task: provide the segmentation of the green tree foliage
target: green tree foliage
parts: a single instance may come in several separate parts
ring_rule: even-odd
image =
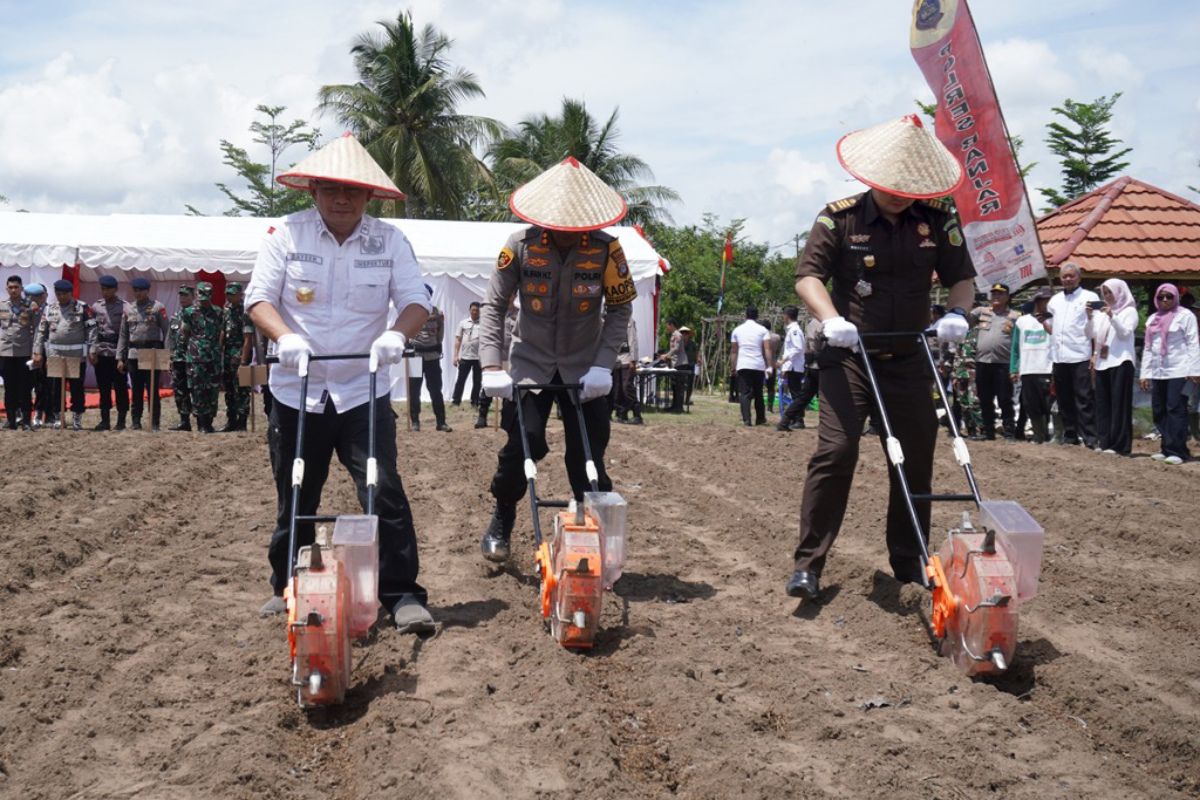
[[[469,216],[468,206],[481,187],[490,185],[490,174],[473,149],[500,135],[502,127],[492,119],[458,114],[460,103],[485,96],[473,73],[451,65],[446,56],[453,42],[431,24],[417,31],[410,12],[403,12],[393,21],[379,21],[380,33],[363,32],[350,49],[359,78],[354,84],[324,85],[318,93],[320,112],[329,113],[352,130],[409,200],[395,203],[398,217],[460,219]]]
[[[569,156],[574,157],[622,195],[629,206],[628,224],[666,224],[672,222],[665,205],[679,201],[679,195],[668,187],[640,183],[653,180],[653,173],[644,160],[618,148],[617,108],[603,124],[590,114],[582,101],[564,98],[560,114],[556,116],[542,114],[529,117],[519,123],[516,128],[493,143],[487,152],[498,191],[491,211],[483,215],[501,219],[509,218],[505,200],[513,190]]]
[[[1061,106],[1052,108],[1053,112],[1066,120],[1072,128],[1059,122],[1052,122],[1047,125],[1048,134],[1046,143],[1061,160],[1063,181],[1061,191],[1053,188],[1038,190],[1054,208],[1061,206],[1078,196],[1093,190],[1129,166],[1129,162],[1120,160],[1131,152],[1131,148],[1116,149],[1122,141],[1112,136],[1107,127],[1112,118],[1112,108],[1123,93],[1117,92],[1108,97],[1102,96],[1090,103],[1080,103],[1068,98]]]
[[[278,119],[287,107],[259,105],[255,108],[266,119],[254,121],[250,126],[254,142],[266,147],[270,159],[265,163],[253,161],[246,150],[236,146],[227,140],[221,140],[220,147],[224,155],[223,163],[232,168],[245,183],[248,190],[246,195],[240,195],[224,183],[216,183],[217,188],[233,203],[233,207],[224,212],[224,216],[281,216],[312,207],[311,194],[291,190],[276,183],[275,179],[283,153],[294,145],[303,144],[310,151],[317,146],[320,134],[303,120],[297,119],[285,125]],[[196,216],[200,213],[189,204],[188,211]]]

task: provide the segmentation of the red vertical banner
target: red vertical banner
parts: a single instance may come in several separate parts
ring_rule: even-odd
[[[939,140],[962,162],[967,178],[953,195],[965,239],[978,275],[975,285],[983,291],[996,282],[1005,283],[1013,290],[1045,275],[1045,265],[1030,204],[1010,146],[1002,114],[967,0],[915,0],[910,38],[911,52],[937,99],[935,129]]]
[[[211,271],[201,270],[197,276],[197,282],[202,281],[206,281],[212,284],[213,290],[211,298],[213,305],[224,306],[226,301],[225,289],[226,283],[226,279],[224,273],[217,271]]]
[[[65,263],[62,267],[62,279],[71,281],[73,286],[73,297],[79,300],[80,292],[80,281],[81,265],[77,263],[73,265],[67,265]]]

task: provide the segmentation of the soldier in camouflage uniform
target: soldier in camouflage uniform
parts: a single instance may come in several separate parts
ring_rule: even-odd
[[[221,379],[223,311],[211,303],[212,285],[207,282],[199,282],[195,289],[200,303],[182,311],[179,341],[184,345],[188,371],[188,380],[197,421],[197,431],[204,433],[215,433],[211,423],[216,416]]]
[[[183,312],[194,304],[194,292],[191,286],[181,286],[178,290],[181,309],[170,319],[166,341],[166,345],[171,354],[171,377],[176,406],[181,421],[169,429],[175,431],[191,431],[190,416],[193,412],[187,370],[186,351],[180,336]]]
[[[97,332],[96,321],[91,307],[73,297],[73,283],[67,280],[58,280],[53,284],[58,303],[45,308],[34,339],[32,359],[35,367],[42,365],[47,357],[78,358],[80,363],[79,378],[67,380],[70,392],[70,407],[73,414],[72,428],[77,431],[81,429],[84,410],[84,372],[87,355],[97,343]],[[59,379],[51,379],[47,382],[54,391],[51,408],[57,409],[60,402],[61,383]],[[63,421],[56,421],[53,427],[60,427]]]
[[[117,369],[123,375],[130,372],[132,387],[131,413],[133,430],[140,430],[145,396],[150,396],[152,430],[159,431],[161,417],[161,402],[157,391],[161,384],[161,376],[156,377],[152,385],[151,372],[139,367],[139,351],[160,350],[168,333],[168,319],[165,305],[149,298],[150,282],[144,278],[134,278],[130,284],[135,296],[134,302],[126,304],[117,345]]]
[[[250,388],[238,386],[238,367],[249,364],[255,329],[244,309],[242,283],[232,282],[226,286],[226,305],[223,312],[223,369],[222,374],[227,420],[222,432],[246,431],[250,406]]]
[[[952,362],[951,371],[955,413],[960,426],[965,427],[966,432],[971,439],[981,438],[982,420],[980,405],[974,389],[975,382],[973,366],[975,360],[977,329],[972,329],[959,346],[949,345],[952,352]]]

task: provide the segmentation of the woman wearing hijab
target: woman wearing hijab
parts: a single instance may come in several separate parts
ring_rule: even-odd
[[[1101,293],[1105,306],[1100,310],[1087,309],[1089,335],[1094,343],[1095,386],[1098,444],[1096,449],[1109,454],[1130,455],[1132,447],[1132,400],[1134,377],[1134,338],[1139,319],[1135,301],[1126,282],[1119,279],[1108,279],[1101,285]]]
[[[1187,381],[1200,382],[1200,344],[1197,337],[1197,323],[1195,315],[1180,309],[1178,288],[1171,284],[1162,284],[1155,292],[1156,313],[1149,318],[1146,327],[1140,377],[1141,389],[1150,391],[1154,421],[1161,434],[1161,452],[1151,455],[1153,459],[1175,466],[1188,460],[1186,399],[1183,390]]]

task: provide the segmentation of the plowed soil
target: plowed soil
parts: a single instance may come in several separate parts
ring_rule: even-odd
[[[921,591],[891,581],[882,536],[887,473],[878,447],[865,443],[844,527],[825,572],[823,603],[803,605],[785,596],[804,470],[816,433],[736,428],[734,408],[710,400],[707,421],[649,416],[645,428],[614,426],[608,468],[630,505],[630,560],[606,606],[598,647],[587,656],[564,651],[544,632],[537,613],[528,507],[520,508],[513,565],[503,572],[485,568],[476,547],[491,506],[486,489],[502,434],[472,430],[466,411],[453,410],[453,433],[398,433],[401,463],[421,542],[422,577],[443,630],[429,640],[399,635],[385,623],[355,651],[353,686],[343,707],[310,714],[298,709],[290,685],[284,624],[255,616],[269,593],[265,553],[275,507],[261,420],[258,434],[41,433],[0,435],[5,459],[0,533],[0,796],[16,798],[598,798],[871,797],[907,798],[1194,797],[1200,795],[1200,536],[1195,519],[1200,463],[1171,468],[1139,455],[1129,460],[1066,447],[990,442],[972,447],[985,495],[1019,500],[1048,530],[1041,594],[1021,611],[1018,656],[1006,677],[988,681],[966,679],[930,645]],[[353,510],[350,482],[337,467],[324,496],[326,511]],[[560,431],[553,432],[554,453],[543,464],[545,494],[564,494]],[[936,473],[939,488],[960,492],[961,475],[945,450]],[[935,528],[945,531],[957,512],[935,512]]]

